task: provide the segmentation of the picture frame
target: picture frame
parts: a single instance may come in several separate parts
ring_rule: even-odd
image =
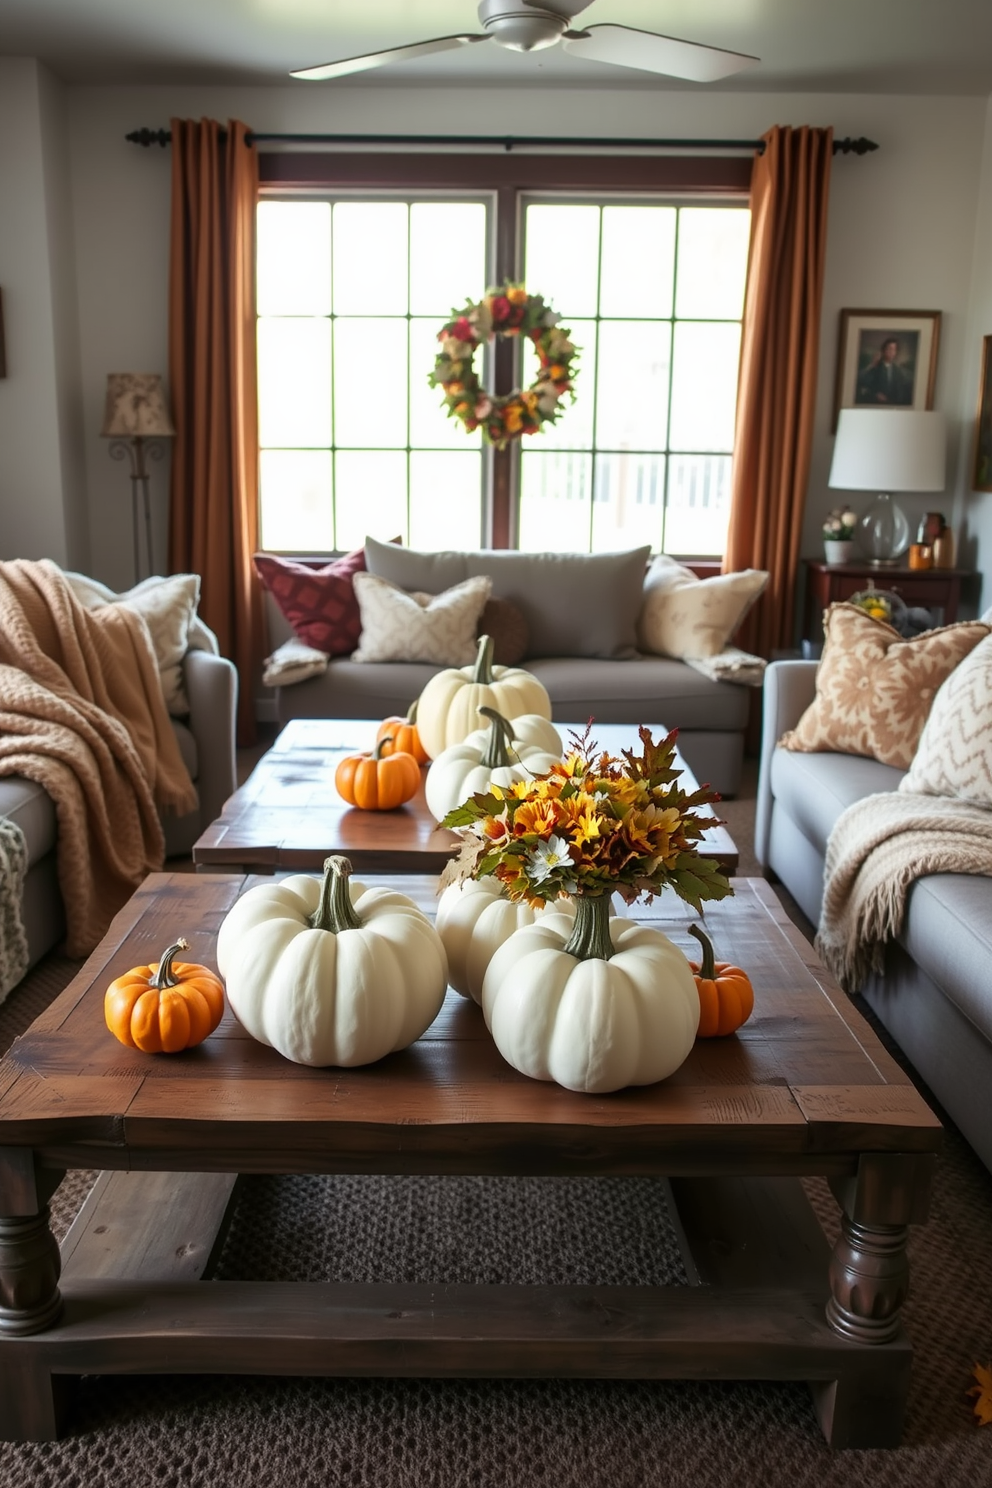
[[[972,472],[972,488],[976,491],[992,491],[992,334],[983,337],[978,404],[976,423]]]
[[[941,311],[843,309],[840,313],[839,336],[832,431],[836,431],[840,410],[849,407],[899,407],[931,410],[933,406],[941,319]]]

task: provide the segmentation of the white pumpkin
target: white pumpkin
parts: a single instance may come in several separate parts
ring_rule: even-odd
[[[447,953],[450,985],[460,994],[481,1004],[483,980],[491,959],[501,944],[519,929],[552,912],[574,917],[573,900],[561,899],[542,909],[534,909],[524,901],[515,902],[506,897],[500,880],[490,876],[479,880],[469,880],[449,885],[440,896],[435,923]]]
[[[430,758],[436,759],[445,748],[463,741],[480,726],[478,709],[483,705],[493,708],[509,719],[533,712],[550,721],[552,710],[547,691],[533,674],[523,669],[492,666],[493,641],[484,635],[479,641],[479,653],[474,666],[447,668],[437,673],[426,685],[418,700],[417,723],[421,741]]]
[[[578,917],[549,913],[505,939],[492,956],[483,981],[482,1004],[486,1022],[504,1059],[521,1073],[580,1092],[603,1093],[630,1086],[653,1083],[670,1075],[682,1064],[692,1048],[699,1021],[699,996],[685,956],[662,932],[622,918],[605,921],[613,956],[580,958],[564,950],[572,935],[579,935],[584,901],[578,900]],[[599,902],[596,910],[605,920],[607,906]]]
[[[237,901],[220,927],[216,956],[232,1009],[249,1034],[299,1064],[353,1066],[368,1064],[412,1043],[434,1022],[444,999],[447,981],[446,953],[434,927],[408,896],[383,888],[369,888],[351,879],[348,859],[330,856],[325,863],[323,880],[301,874],[250,889]]]
[[[444,749],[429,767],[425,782],[425,798],[429,809],[438,821],[475,794],[487,791],[492,784],[506,786],[547,773],[561,757],[561,740],[551,723],[536,715],[525,715],[521,719],[507,720],[496,710],[483,705],[478,712],[490,720],[489,725],[469,735],[463,742]],[[524,742],[522,731],[545,740],[542,744]]]

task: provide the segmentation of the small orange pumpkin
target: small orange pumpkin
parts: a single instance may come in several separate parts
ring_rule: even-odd
[[[412,754],[403,751],[385,755],[384,748],[391,741],[386,738],[377,742],[374,752],[345,756],[338,765],[335,774],[335,785],[342,798],[350,804],[364,810],[391,810],[403,804],[415,795],[421,784],[420,766]]]
[[[702,945],[702,964],[690,962],[700,999],[700,1019],[697,1036],[706,1038],[730,1034],[745,1023],[753,1011],[754,997],[752,983],[743,970],[729,963],[715,961],[712,943],[700,926],[692,925],[688,930]]]
[[[188,949],[188,942],[181,938],[164,952],[159,962],[130,969],[112,982],[106,991],[104,1008],[107,1027],[123,1044],[150,1053],[173,1053],[196,1046],[209,1036],[222,1020],[225,1002],[223,984],[217,974],[201,964],[176,962],[174,958],[177,952]]]
[[[406,752],[412,754],[419,764],[426,764],[430,758],[423,746],[416,724],[417,708],[417,699],[411,705],[405,717],[394,716],[387,718],[381,723],[377,732],[376,741],[384,744],[382,752],[383,756],[388,756],[398,752]]]

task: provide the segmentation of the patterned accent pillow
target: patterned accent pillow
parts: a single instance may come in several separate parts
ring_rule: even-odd
[[[637,626],[638,644],[643,651],[686,660],[703,660],[720,654],[767,583],[768,573],[760,570],[749,570],[702,579],[673,559],[660,555],[654,559],[645,577],[643,599]]]
[[[950,674],[938,690],[908,773],[899,785],[900,791],[950,797],[992,808],[992,635],[979,642]]]
[[[491,581],[486,575],[468,579],[437,595],[408,593],[385,579],[366,573],[356,573],[354,586],[361,614],[361,640],[351,659],[357,662],[427,662],[445,666],[469,665],[475,658],[478,622],[491,592]]]
[[[871,757],[899,769],[910,767],[937,691],[957,666],[990,632],[990,626],[977,621],[962,622],[904,640],[892,627],[851,604],[831,604],[824,617],[825,643],[817,674],[815,698],[796,726],[779,741],[781,747],[798,752],[837,752]]]
[[[331,655],[348,655],[357,644],[361,628],[360,612],[353,587],[353,575],[365,569],[364,548],[360,548],[319,568],[268,553],[255,553],[253,562],[259,578],[300,640],[311,647]]]

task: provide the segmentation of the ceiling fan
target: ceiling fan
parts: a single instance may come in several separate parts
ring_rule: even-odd
[[[348,58],[291,72],[292,77],[315,81],[337,78],[391,63],[489,41],[508,49],[530,53],[559,43],[568,51],[589,61],[607,63],[698,82],[713,82],[758,62],[755,57],[616,24],[599,24],[576,30],[569,23],[594,0],[481,0],[477,10],[482,33],[464,32]]]

